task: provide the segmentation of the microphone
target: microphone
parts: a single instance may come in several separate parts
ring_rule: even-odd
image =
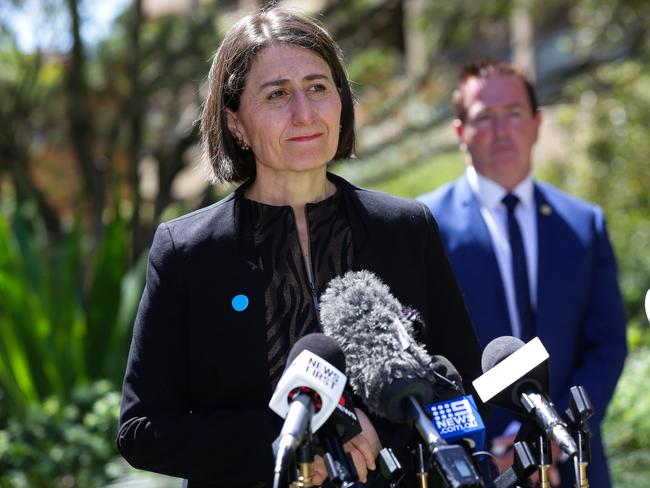
[[[315,333],[304,336],[295,343],[289,354],[287,362],[288,366],[280,379],[269,404],[270,409],[285,419],[279,436],[274,445],[276,460],[274,471],[276,477],[284,471],[290,455],[302,442],[307,430],[312,433],[318,430],[325,422],[336,408],[346,383],[345,368],[345,358],[341,349],[335,340],[322,334]]]
[[[348,366],[348,377],[354,392],[361,398],[372,413],[396,423],[408,423],[414,426],[426,443],[438,472],[448,485],[455,488],[483,486],[463,447],[448,445],[435,428],[422,405],[433,402],[435,396],[433,385],[449,390],[449,385],[437,377],[442,376],[460,377],[448,360],[439,356],[433,358],[412,337],[413,325],[402,306],[385,285],[373,274],[367,271],[351,271],[332,280],[321,298],[320,316],[324,332],[338,341],[345,354]]]
[[[466,395],[426,405],[432,417],[434,426],[446,442],[462,446],[471,457],[477,470],[481,472],[481,464],[487,461],[485,447],[486,428],[477,408],[476,404],[472,395]],[[486,463],[482,471],[489,474],[489,467]]]
[[[332,414],[318,432],[318,439],[323,449],[323,457],[331,483],[334,487],[345,488],[351,488],[362,486],[358,482],[358,475],[351,456],[344,451],[343,444],[363,431],[354,409],[354,405],[348,392],[344,391]]]
[[[433,418],[433,423],[435,428],[446,441],[452,443],[464,443],[471,451],[483,451],[485,444],[485,426],[477,409],[475,401],[471,395],[467,395],[426,405]]]
[[[362,432],[362,429],[355,411],[354,404],[350,395],[347,391],[344,391],[335,408],[331,415],[327,420],[325,424],[321,429],[329,428],[331,427],[336,434],[342,444],[344,444],[349,441],[354,437]]]
[[[482,402],[493,404],[532,417],[549,439],[553,440],[563,452],[573,457],[577,452],[576,443],[568,431],[566,423],[562,420],[553,403],[545,393],[548,389],[548,353],[539,339],[535,338],[526,344],[516,337],[506,336],[494,339],[486,347],[482,356],[482,368],[485,373],[472,382]]]
[[[572,432],[578,448],[577,456],[574,459],[574,463],[576,486],[580,488],[589,487],[587,476],[587,467],[591,460],[591,450],[590,439],[592,434],[588,423],[588,419],[593,416],[594,412],[593,404],[585,387],[581,386],[572,386],[570,389],[570,401],[569,406],[565,412],[565,416],[568,425]]]

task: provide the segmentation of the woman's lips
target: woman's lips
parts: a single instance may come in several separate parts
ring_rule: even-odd
[[[312,134],[303,136],[298,136],[291,138],[287,139],[290,141],[295,142],[307,142],[318,138],[323,134],[319,133],[314,133],[316,134]]]

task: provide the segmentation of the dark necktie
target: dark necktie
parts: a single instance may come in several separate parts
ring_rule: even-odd
[[[530,299],[530,290],[526,260],[526,256],[521,233],[520,228],[515,217],[515,209],[519,202],[519,198],[513,194],[508,193],[502,200],[507,209],[507,215],[508,231],[512,263],[512,270],[514,282],[516,301],[521,331],[521,339],[526,342],[535,337],[535,318]]]

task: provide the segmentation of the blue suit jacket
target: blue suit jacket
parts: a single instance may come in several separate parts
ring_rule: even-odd
[[[602,209],[537,181],[534,188],[538,233],[537,334],[550,354],[550,395],[561,413],[568,407],[569,387],[580,384],[587,388],[596,411],[590,422],[594,435],[592,440],[593,458],[589,470],[589,480],[592,488],[607,488],[610,484],[599,428],[623,367],[626,354],[625,315],[618,285],[615,259],[607,233]],[[494,338],[512,333],[503,285],[489,232],[480,212],[480,205],[464,176],[459,179],[419,198],[430,208],[438,222],[445,246],[483,348]],[[514,416],[496,407],[488,420],[488,438],[499,435]],[[562,486],[574,486],[569,463],[564,464]]]

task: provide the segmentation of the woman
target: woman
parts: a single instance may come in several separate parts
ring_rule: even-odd
[[[467,379],[478,376],[480,349],[430,214],[422,204],[360,189],[326,171],[331,159],[351,157],[354,146],[353,98],[336,43],[317,22],[276,7],[241,19],[226,35],[214,59],[209,77],[209,91],[201,119],[203,142],[214,181],[246,181],[233,194],[213,205],[159,226],[150,252],[146,287],[138,311],[124,385],[118,445],[122,454],[134,466],[188,479],[190,486],[263,486],[272,477],[272,442],[279,432],[282,420],[268,409],[268,402],[293,344],[306,333],[318,331],[318,298],[330,279],[350,269],[368,269],[379,275],[401,302],[417,308],[430,326],[421,338],[433,354],[445,354]],[[380,445],[371,423],[359,409],[364,431],[347,445],[362,479],[371,468]],[[322,463],[314,463],[314,478],[319,483],[326,475]]]

